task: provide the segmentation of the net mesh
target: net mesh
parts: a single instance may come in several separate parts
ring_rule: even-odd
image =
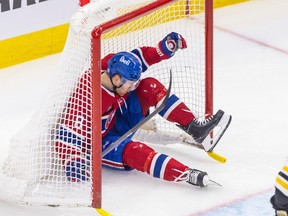
[[[12,184],[16,181],[19,186],[20,199],[26,202],[54,205],[64,204],[75,205],[90,205],[92,197],[91,181],[76,182],[68,181],[63,166],[65,162],[61,156],[62,153],[69,154],[80,150],[79,156],[91,154],[91,75],[90,71],[91,65],[91,31],[96,26],[153,2],[152,1],[116,0],[97,0],[79,9],[71,19],[69,32],[64,50],[62,54],[57,75],[51,95],[47,96],[47,101],[25,128],[12,138],[8,157],[2,168],[1,177],[6,179]],[[187,41],[188,49],[180,51],[172,58],[150,67],[143,77],[153,76],[167,86],[169,82],[169,70],[172,69],[173,75],[173,82],[172,91],[188,105],[196,116],[203,116],[205,112],[205,51],[204,0],[185,1],[180,0],[146,15],[111,30],[102,35],[101,48],[101,56],[122,51],[129,51],[140,46],[154,46],[169,33],[173,31],[181,34]],[[177,133],[178,128],[173,124],[168,123],[157,117],[157,127],[161,130]],[[63,121],[73,120],[80,123],[73,126],[79,129],[76,137],[70,134],[69,128],[62,128]],[[69,144],[64,147],[57,143],[60,138]],[[91,163],[86,163],[87,169],[91,173]],[[85,115],[85,119],[80,118]]]

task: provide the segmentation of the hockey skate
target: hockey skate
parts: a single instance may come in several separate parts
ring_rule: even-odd
[[[190,184],[201,187],[207,187],[208,185],[212,185],[221,186],[220,184],[214,181],[209,177],[207,173],[196,169],[193,169],[189,168],[178,177],[175,181],[184,181]]]
[[[191,135],[194,140],[198,143],[202,144],[203,147],[206,152],[212,152],[215,147],[219,141],[222,137],[229,125],[232,119],[232,115],[225,115],[223,110],[218,110],[218,112],[207,119],[203,120],[195,119],[185,127],[178,125],[178,127],[179,127],[187,133]],[[211,138],[210,134],[216,127],[220,129],[214,134],[213,138]]]
[[[284,210],[277,210],[276,212],[276,216],[288,216],[287,212]]]

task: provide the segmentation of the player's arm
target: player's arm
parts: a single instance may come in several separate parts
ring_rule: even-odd
[[[158,43],[156,47],[145,46],[137,48],[131,51],[133,53],[141,60],[142,64],[143,72],[145,72],[148,68],[148,67],[161,61],[167,59],[171,58],[175,54],[177,50],[187,48],[186,40],[185,40],[183,36],[175,32],[171,32],[166,36]],[[101,60],[101,69],[103,70],[107,70],[108,65],[108,61],[115,55],[115,53],[111,53],[107,55]]]
[[[57,134],[55,142],[55,149],[59,156],[62,160],[62,163],[65,169],[67,179],[74,182],[77,181],[85,181],[89,180],[90,176],[89,167],[90,167],[90,163],[87,157],[81,151],[81,150],[82,140],[76,132],[72,130],[67,128],[66,125],[62,125],[59,129],[59,134]]]
[[[142,63],[143,71],[144,72],[146,71],[148,67],[161,61],[167,59],[171,58],[175,54],[177,50],[187,48],[187,44],[186,41],[183,36],[175,32],[171,32],[166,36],[158,43],[156,47],[143,46],[136,49],[132,50],[132,53],[136,54],[140,59]]]
[[[284,165],[278,174],[276,179],[275,186],[275,194],[271,197],[270,201],[273,206],[274,209],[277,216],[283,215],[287,215],[288,213],[288,172],[287,174],[288,166],[288,160],[287,158]]]
[[[83,100],[77,100],[81,95],[84,86],[88,86],[87,81],[89,78],[89,71],[83,74],[83,75],[79,81],[76,89],[72,93],[66,108],[63,111],[62,119],[61,124],[56,132],[55,137],[55,150],[61,160],[66,172],[67,179],[71,181],[85,181],[89,179],[89,158],[90,144],[91,140],[85,137],[89,137],[89,131],[87,130],[87,126],[91,120],[87,114],[89,107],[88,98],[83,97]]]

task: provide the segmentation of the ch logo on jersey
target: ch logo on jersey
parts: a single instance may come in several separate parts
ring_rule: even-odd
[[[107,115],[102,116],[102,134],[105,133],[105,132],[108,128],[114,117],[116,112],[116,110],[113,111]]]
[[[118,102],[120,106],[122,106],[124,102],[124,100],[121,96],[121,98],[118,98]]]

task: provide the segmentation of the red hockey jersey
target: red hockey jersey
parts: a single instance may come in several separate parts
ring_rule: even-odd
[[[78,84],[71,96],[67,108],[65,109],[64,120],[59,128],[59,132],[56,136],[56,150],[59,154],[61,158],[65,159],[67,154],[71,154],[89,153],[91,146],[91,109],[92,111],[90,94],[91,84],[91,71],[87,70],[79,80]],[[127,95],[121,97],[118,95],[102,86],[102,136],[106,135],[113,125],[115,121],[115,114],[117,109],[122,106]],[[130,51],[139,57],[141,61],[143,70],[142,72],[145,72],[149,66],[162,60],[161,55],[155,47],[141,47]],[[101,62],[101,69],[106,72],[108,65],[108,61],[116,54],[109,54],[103,58]]]

